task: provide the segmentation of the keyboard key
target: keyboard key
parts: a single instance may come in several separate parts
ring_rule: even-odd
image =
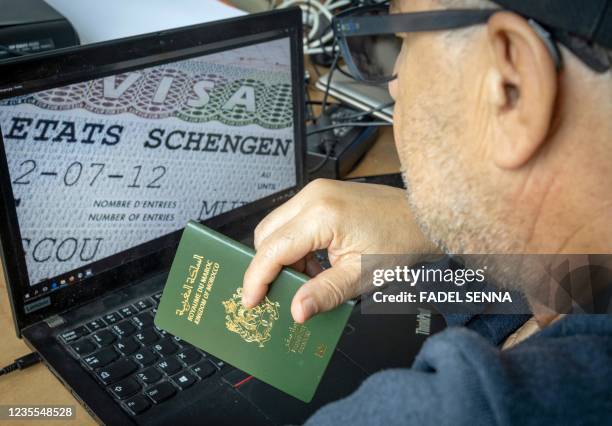
[[[122,400],[127,398],[131,396],[140,391],[141,387],[139,383],[135,379],[129,378],[124,380],[109,387],[109,389],[113,395],[118,399]]]
[[[134,307],[140,311],[148,309],[152,307],[153,306],[153,302],[150,299],[146,298],[134,303]]]
[[[93,340],[99,345],[102,347],[107,346],[114,342],[116,340],[116,336],[111,331],[107,330],[100,330],[92,335]]]
[[[130,359],[125,358],[116,362],[101,369],[96,372],[97,377],[106,385],[114,383],[136,371],[139,367],[135,362]]]
[[[150,407],[150,403],[148,401],[143,395],[137,395],[132,398],[126,401],[125,402],[125,406],[128,412],[132,415],[137,415],[142,413]]]
[[[187,348],[189,349],[185,349],[178,353],[177,357],[181,361],[187,365],[191,365],[196,363],[197,362],[201,359],[202,359],[202,354],[197,351],[198,350],[191,348]]]
[[[143,348],[134,354],[134,358],[140,365],[144,366],[148,366],[154,363],[158,358],[156,354],[149,349]]]
[[[102,319],[96,319],[86,324],[87,328],[92,332],[96,331],[107,326],[106,325]]]
[[[104,321],[109,325],[113,324],[121,320],[122,319],[121,315],[117,312],[113,312],[113,313],[108,314],[103,317]]]
[[[162,295],[161,291],[160,293],[158,293],[152,296],[154,300],[155,300],[158,304],[161,299]]]
[[[114,346],[121,354],[125,356],[130,355],[137,351],[141,346],[135,341],[133,337],[129,337],[120,339],[116,342]]]
[[[130,335],[137,331],[136,327],[131,323],[128,321],[123,321],[113,325],[111,328],[112,331],[120,337],[125,337]]]
[[[73,350],[79,355],[83,356],[88,354],[92,352],[98,348],[91,340],[91,339],[86,337],[70,345]]]
[[[160,355],[165,356],[171,355],[177,352],[180,348],[170,338],[166,338],[152,346]]]
[[[150,325],[153,323],[153,316],[148,312],[142,312],[132,317],[132,321],[140,328]]]
[[[137,373],[137,377],[147,385],[155,383],[161,379],[162,377],[162,373],[160,373],[157,369],[153,367],[149,367],[149,368]]]
[[[190,368],[200,379],[204,379],[214,374],[217,370],[209,361],[204,360]]]
[[[162,382],[149,388],[144,392],[156,405],[168,399],[173,396],[176,392],[176,388],[172,384],[168,382]]]
[[[164,336],[168,335],[168,332],[162,329],[157,327],[156,325],[155,327],[154,327],[157,332],[162,336]]]
[[[192,374],[188,372],[182,372],[175,375],[171,378],[174,383],[182,390],[183,390],[193,385],[197,381],[196,377]]]
[[[91,332],[90,331],[85,325],[81,326],[80,326],[73,330],[74,331],[76,331],[82,335],[82,336],[87,335]]]
[[[77,340],[83,336],[89,334],[89,330],[84,326],[81,326],[76,328],[69,331],[65,332],[60,335],[61,339],[66,343],[69,343]]]
[[[173,375],[177,373],[182,370],[182,365],[173,357],[169,357],[161,360],[156,365],[159,369],[168,375]]]
[[[179,344],[181,347],[190,345],[178,336],[172,336],[172,340],[173,339],[175,343]]]
[[[207,354],[207,359],[220,371],[224,373],[228,371],[233,370],[232,366],[217,358],[209,354]]]
[[[84,358],[84,362],[91,368],[100,368],[105,366],[109,364],[118,358],[118,353],[111,348],[104,348]]]
[[[242,384],[246,383],[252,376],[238,369],[234,369],[223,377],[223,381],[235,388],[242,386]]]
[[[142,343],[143,345],[147,346],[159,340],[159,336],[153,329],[149,328],[144,330],[140,332],[135,335],[136,339]]]
[[[195,347],[191,344],[183,340],[180,345],[181,346],[183,350],[190,349],[195,349]]]
[[[135,314],[138,311],[132,306],[128,306],[121,308],[119,311],[124,318],[126,318]]]

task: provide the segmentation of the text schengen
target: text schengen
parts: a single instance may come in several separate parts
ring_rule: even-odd
[[[243,133],[227,133],[205,132],[183,129],[172,129],[156,127],[149,130],[141,143],[143,148],[148,150],[159,149],[171,151],[195,151],[216,153],[282,157],[286,157],[291,154],[292,139],[281,137],[266,136]],[[121,143],[126,132],[126,125],[97,123],[88,120],[74,120],[64,119],[60,120],[41,118],[21,117],[15,116],[10,119],[7,131],[4,136],[7,140],[23,141],[33,143],[51,143],[56,145],[60,143],[107,146],[112,147]],[[126,137],[131,144],[135,138],[128,136]]]
[[[235,134],[208,133],[192,131],[176,130],[168,131],[162,128],[155,128],[150,131],[144,144],[144,148],[157,149],[196,151],[227,153],[238,153],[246,155],[281,156],[286,157],[290,151],[291,139]]]

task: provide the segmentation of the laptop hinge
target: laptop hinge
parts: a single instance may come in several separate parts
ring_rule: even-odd
[[[65,320],[60,316],[58,315],[54,315],[50,317],[45,319],[44,322],[51,328],[55,328],[64,324]]]

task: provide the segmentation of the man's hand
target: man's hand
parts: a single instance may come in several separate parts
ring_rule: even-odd
[[[350,299],[359,296],[367,289],[360,287],[361,254],[396,254],[434,251],[433,245],[421,233],[410,211],[404,190],[380,185],[364,184],[320,179],[310,183],[298,194],[264,218],[255,229],[255,247],[257,252],[245,274],[243,288],[243,304],[249,308],[258,304],[266,294],[270,284],[286,264],[313,277],[299,289],[293,299],[291,310],[294,320],[301,323],[317,313],[329,310]],[[331,267],[323,272],[313,256],[313,251],[327,248]]]

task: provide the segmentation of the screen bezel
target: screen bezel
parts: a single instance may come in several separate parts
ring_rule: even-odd
[[[296,193],[305,183],[304,159],[305,153],[305,101],[302,46],[302,22],[299,7],[261,13],[88,45],[29,56],[5,62],[0,65],[0,100],[119,73],[273,40],[289,37],[291,56],[291,71],[294,117],[294,141],[296,168],[296,182],[294,186],[205,221],[210,226],[226,228],[232,222],[275,207]],[[141,258],[128,259],[120,266],[93,276],[78,284],[49,293],[50,305],[29,314],[24,311],[24,295],[29,283],[5,150],[0,148],[0,236],[4,273],[18,337],[23,328],[81,304],[147,276],[169,268],[182,230],[164,236],[171,243]],[[148,241],[138,247],[152,244]],[[0,131],[0,143],[4,143]]]

